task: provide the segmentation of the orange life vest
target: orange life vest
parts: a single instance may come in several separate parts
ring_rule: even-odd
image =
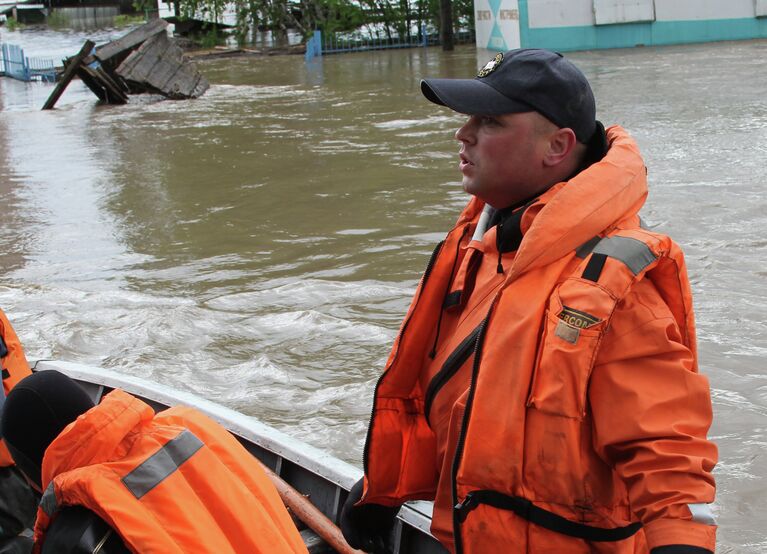
[[[150,406],[123,391],[115,390],[65,429],[46,450],[42,468],[42,484],[45,489],[35,525],[35,552],[40,552],[47,529],[60,507],[72,505],[84,506],[98,515],[118,533],[131,551],[142,554],[239,553],[307,553],[306,547],[270,480],[255,460],[229,432],[196,410],[185,407],[174,407],[155,415]]]
[[[20,341],[6,315],[0,309],[0,361],[2,369],[3,392],[6,397],[11,389],[21,380],[32,373],[26,358]],[[5,445],[4,441],[0,441],[0,467],[13,465],[13,461]]]
[[[411,499],[435,499],[432,532],[452,551],[472,553],[502,552],[637,553],[659,545],[684,543],[714,549],[715,526],[695,517],[691,505],[668,499],[674,494],[696,504],[713,502],[714,488],[711,474],[717,449],[704,437],[712,419],[707,380],[698,373],[691,294],[682,253],[668,237],[641,229],[637,213],[646,196],[645,169],[636,145],[620,127],[608,130],[611,147],[606,157],[562,186],[536,217],[504,273],[503,282],[482,301],[458,325],[458,336],[447,341],[442,360],[469,340],[468,364],[453,376],[465,375],[464,391],[441,417],[444,428],[434,431],[425,411],[433,400],[422,378],[423,370],[441,355],[432,350],[448,292],[468,248],[462,248],[480,216],[484,205],[474,198],[434,255],[419,286],[377,387],[364,455],[366,486],[362,502],[395,505]],[[671,412],[643,414],[649,427],[681,435],[673,447],[686,449],[664,455],[665,444],[649,436],[641,447],[649,451],[644,470],[653,478],[651,487],[626,481],[597,447],[595,419],[606,415],[593,413],[589,395],[593,368],[605,340],[618,340],[608,333],[616,310],[628,302],[632,292],[649,287],[673,322],[669,341],[678,353],[669,367],[678,375],[667,383],[684,402],[679,411],[687,418],[681,428]],[[652,411],[656,392],[636,374],[636,397]],[[612,421],[600,421],[643,437],[617,406]],[[646,344],[626,344],[626,359],[641,358]],[[669,475],[690,475],[677,482]],[[660,481],[666,490],[651,490]]]

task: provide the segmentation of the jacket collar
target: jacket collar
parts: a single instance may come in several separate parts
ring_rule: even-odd
[[[556,184],[540,197],[546,204],[535,212],[514,259],[508,278],[512,279],[533,268],[544,266],[568,254],[593,237],[603,234],[629,218],[635,216],[644,203],[647,195],[646,169],[637,145],[622,127],[614,126],[607,130],[609,149],[605,156],[568,181]],[[525,217],[521,225],[525,228]]]

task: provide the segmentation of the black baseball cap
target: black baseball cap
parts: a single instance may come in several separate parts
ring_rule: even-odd
[[[483,67],[475,79],[426,79],[421,81],[421,90],[428,100],[468,115],[498,115],[536,111],[561,128],[572,128],[579,142],[588,144],[601,125],[597,125],[594,95],[584,74],[571,62],[559,53],[543,49],[517,49],[498,54]]]

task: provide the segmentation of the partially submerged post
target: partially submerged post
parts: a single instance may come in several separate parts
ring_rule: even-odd
[[[158,93],[172,99],[198,98],[208,89],[209,83],[199,72],[195,64],[184,57],[182,50],[167,37],[166,29],[168,24],[165,20],[157,19],[133,30],[119,39],[101,46],[93,50],[94,42],[88,41],[76,56],[65,61],[64,76],[47,101],[43,109],[51,109],[73,77],[77,75],[101,101],[112,104],[124,104],[128,102],[128,95],[149,92]]]
[[[75,74],[78,67],[84,58],[89,55],[95,45],[92,41],[87,40],[77,55],[69,59],[69,65],[67,65],[61,79],[58,83],[42,108],[43,110],[52,109],[59,98]]]

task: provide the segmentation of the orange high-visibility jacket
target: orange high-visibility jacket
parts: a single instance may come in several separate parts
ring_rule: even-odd
[[[526,230],[516,253],[500,256],[503,267],[497,286],[476,282],[473,295],[481,297],[452,323],[442,310],[462,276],[458,274],[483,205],[474,198],[435,253],[420,284],[378,384],[364,455],[366,485],[362,503],[397,505],[409,499],[436,499],[432,531],[451,551],[471,553],[505,552],[640,553],[661,545],[684,544],[715,550],[715,528],[708,506],[714,499],[715,488],[712,474],[717,448],[705,438],[713,416],[707,378],[698,373],[691,293],[681,249],[667,237],[641,228],[637,214],[647,195],[645,167],[635,142],[619,127],[608,129],[610,148],[605,158],[556,188]],[[436,328],[447,326],[453,335],[436,349]],[[434,373],[434,363],[447,365],[458,356],[465,365]],[[490,259],[499,256],[492,239],[479,246]]]
[[[5,397],[15,385],[25,377],[32,374],[20,341],[6,315],[0,309],[0,362],[2,366],[3,393]],[[0,467],[13,465],[13,461],[4,442],[0,440]]]
[[[149,405],[120,390],[114,390],[98,405],[81,416],[61,433],[46,450],[42,468],[42,484],[45,489],[35,524],[35,552],[40,552],[47,529],[59,508],[76,504],[92,510],[117,532],[131,551],[142,554],[243,553],[307,553],[306,549],[298,532],[267,475],[238,441],[224,428],[194,409],[179,406],[155,414]]]

